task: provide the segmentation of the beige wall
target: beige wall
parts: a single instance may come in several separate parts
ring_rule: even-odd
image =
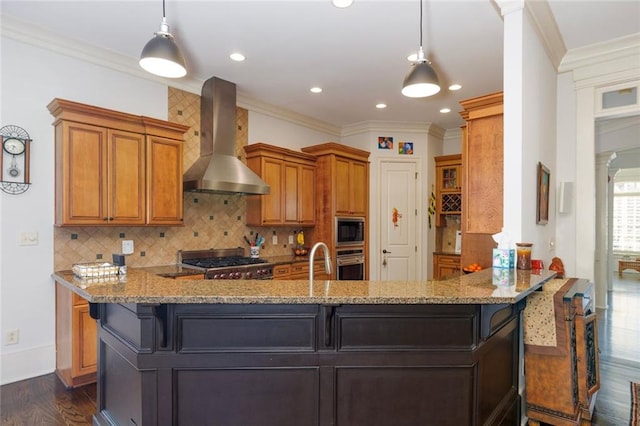
[[[111,262],[111,254],[121,252],[121,240],[134,240],[135,252],[126,258],[127,266],[152,266],[176,263],[177,251],[181,249],[192,250],[198,249],[243,247],[248,255],[248,247],[243,238],[244,234],[251,239],[251,233],[260,232],[266,240],[261,256],[273,256],[291,254],[291,248],[286,244],[288,235],[293,234],[295,228],[261,228],[245,226],[246,196],[200,193],[184,193],[184,227],[67,227],[54,229],[54,270],[69,269],[74,263],[91,262],[101,259]],[[200,147],[200,99],[198,95],[169,87],[168,100],[168,120],[189,126],[189,131],[185,133],[184,156],[184,167],[185,171],[197,159]],[[248,143],[248,110],[237,107],[237,127],[236,154],[244,159],[244,151],[241,147]],[[278,245],[271,244],[274,233],[278,236]]]

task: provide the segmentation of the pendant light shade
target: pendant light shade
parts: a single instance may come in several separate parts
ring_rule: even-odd
[[[165,15],[165,4],[163,0],[163,19],[160,25],[160,29],[150,41],[144,46],[139,63],[142,68],[151,73],[160,76],[170,78],[178,78],[183,77],[187,74],[184,57],[169,31],[169,27]]]
[[[412,66],[403,83],[402,94],[406,96],[415,98],[432,96],[440,91],[440,87],[438,77],[428,61],[424,59],[424,55],[421,47],[417,61]]]
[[[409,72],[405,78],[403,84],[402,93],[404,96],[416,98],[432,96],[440,91],[439,80],[429,61],[425,58],[422,43],[422,0],[420,0],[420,46],[416,61],[413,63]]]

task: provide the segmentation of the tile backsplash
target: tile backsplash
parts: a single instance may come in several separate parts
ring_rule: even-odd
[[[242,236],[250,238],[257,232],[266,237],[261,256],[275,256],[291,254],[291,248],[288,244],[288,236],[294,233],[295,229],[251,227],[245,226],[246,196],[238,195],[199,193],[184,193],[184,227],[54,227],[54,270],[70,269],[74,263],[91,262],[98,260],[111,261],[113,253],[121,253],[122,240],[134,240],[134,254],[128,255],[126,261],[128,266],[152,266],[176,263],[178,250],[243,247],[248,256],[249,248]],[[173,88],[169,88],[169,109],[168,120],[189,126],[185,138],[183,154],[184,171],[198,158],[200,146],[200,96]],[[248,110],[237,107],[236,154],[245,161],[243,146],[248,143]],[[278,238],[278,245],[272,245],[272,238],[275,234]],[[313,232],[304,231],[309,235]]]

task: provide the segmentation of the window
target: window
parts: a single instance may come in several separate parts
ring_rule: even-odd
[[[614,186],[613,231],[613,250],[617,252],[633,252],[640,253],[640,169],[624,169],[615,175]]]

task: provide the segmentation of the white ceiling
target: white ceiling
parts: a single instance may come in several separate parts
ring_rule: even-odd
[[[166,0],[166,14],[170,29],[185,55],[189,74],[185,79],[199,85],[213,75],[236,83],[242,95],[321,120],[337,127],[372,120],[418,122],[432,122],[445,129],[461,125],[459,100],[502,90],[503,21],[495,4],[488,0],[429,0],[424,3],[424,50],[439,76],[443,90],[432,98],[412,99],[400,95],[401,84],[410,66],[406,57],[417,50],[419,42],[419,0],[356,0],[351,8],[337,9],[327,0],[269,1],[208,1]],[[162,0],[126,1],[9,1],[1,0],[2,14],[55,34],[126,56],[134,68],[142,48],[158,29],[162,16]],[[549,4],[568,50],[640,32],[640,0],[608,1],[551,0]],[[244,63],[231,62],[228,55],[239,50],[248,58]],[[452,83],[461,83],[464,89],[451,93],[445,88]],[[308,89],[316,84],[324,89],[323,94],[313,95]],[[389,106],[382,111],[375,108],[377,102],[384,102]],[[438,113],[442,107],[452,108],[449,114]]]

